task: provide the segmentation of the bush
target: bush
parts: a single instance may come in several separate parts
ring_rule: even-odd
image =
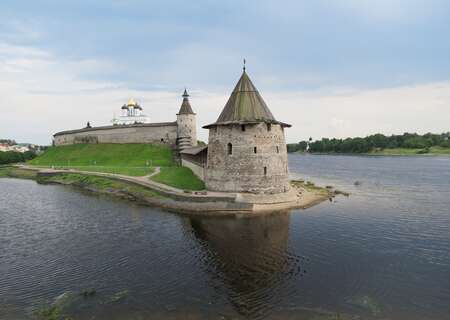
[[[4,164],[8,164],[22,162],[32,159],[36,156],[34,153],[28,151],[24,153],[12,151],[2,152],[0,150],[0,165]]]

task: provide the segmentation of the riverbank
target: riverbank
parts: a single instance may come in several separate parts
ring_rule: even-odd
[[[315,155],[336,155],[359,156],[450,156],[450,148],[436,147],[432,147],[428,149],[417,149],[400,148],[380,149],[371,151],[367,153],[349,153],[327,152],[316,152],[312,153],[308,152],[291,152],[292,154]]]
[[[151,180],[151,175],[138,177],[107,173],[81,171],[77,170],[58,170],[20,165],[13,167],[0,168],[0,177],[7,177],[33,179],[42,184],[58,184],[71,186],[98,194],[106,194],[147,205],[162,207],[166,210],[189,214],[212,215],[225,215],[267,213],[295,208],[308,208],[335,196],[338,192],[331,188],[321,188],[302,181],[293,181],[291,191],[282,194],[268,195],[182,190]]]
[[[37,171],[33,170],[22,169],[15,167],[11,165],[2,165],[4,166],[0,166],[0,178],[4,177],[9,178],[10,178],[31,179],[36,180],[37,175]]]
[[[433,156],[450,156],[450,148],[446,148],[437,146],[435,146],[428,148],[424,149],[414,148],[416,149],[402,148],[392,148],[388,149],[374,150],[368,153],[368,155],[395,156],[413,156],[417,155],[422,156],[426,155]]]

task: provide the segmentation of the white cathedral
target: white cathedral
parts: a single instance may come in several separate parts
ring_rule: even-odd
[[[118,118],[114,117],[112,120],[113,125],[126,125],[137,124],[148,123],[148,118],[143,112],[143,108],[133,99],[129,99],[128,103],[123,105],[121,108],[121,114]]]

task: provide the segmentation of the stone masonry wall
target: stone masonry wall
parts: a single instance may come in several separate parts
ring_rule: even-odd
[[[178,114],[177,117],[178,133],[178,137],[180,138],[189,137],[191,141],[191,146],[196,146],[197,144],[197,130],[196,115],[194,114]]]
[[[66,145],[78,143],[164,143],[172,145],[176,144],[177,134],[177,126],[175,122],[171,123],[151,124],[142,124],[126,126],[112,126],[68,131],[55,134],[54,139],[55,145]]]
[[[263,123],[245,125],[245,132],[240,125],[213,126],[209,131],[208,158],[205,173],[205,182],[208,190],[219,191],[263,193],[281,193],[289,190],[287,153],[283,127],[277,124],[268,125]],[[231,143],[232,154],[228,154],[228,143]]]
[[[204,173],[205,169],[201,166],[198,164],[182,158],[181,163],[182,166],[190,168],[196,176],[198,176],[200,179],[204,181]]]

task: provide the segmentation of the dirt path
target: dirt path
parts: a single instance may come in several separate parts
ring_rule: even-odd
[[[159,173],[161,168],[156,167],[154,172],[146,176],[136,177],[119,174],[95,172],[72,169],[67,169],[63,170],[22,165],[16,165],[23,169],[38,171],[40,174],[65,173],[74,173],[100,177],[104,177],[121,181],[128,182],[143,186],[160,193],[169,199],[165,201],[161,200],[161,206],[171,209],[186,210],[201,212],[248,212],[252,213],[259,212],[270,212],[295,208],[307,208],[328,199],[331,195],[306,190],[306,189],[293,186],[290,191],[282,194],[257,194],[204,191],[186,191],[160,183],[151,180],[151,177]]]

